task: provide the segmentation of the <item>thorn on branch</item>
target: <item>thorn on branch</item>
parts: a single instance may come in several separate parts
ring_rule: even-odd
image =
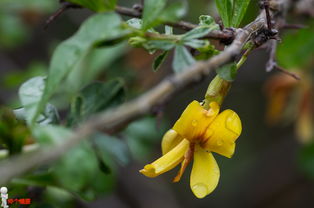
[[[140,4],[134,4],[132,8],[137,11],[141,13],[143,12],[143,4],[142,3]]]
[[[269,72],[275,69],[294,78],[294,79],[299,80],[301,79],[297,74],[290,72],[279,66],[278,65],[275,59],[277,47],[277,42],[276,40],[272,40],[270,44],[270,56],[268,61],[266,65],[266,71]]]
[[[46,20],[44,27],[45,31],[51,23],[57,19],[55,18],[57,18],[63,13],[67,10],[69,9],[76,8],[83,8],[80,6],[72,3],[66,2],[65,2],[61,0],[60,3],[62,6]]]
[[[302,29],[307,28],[307,26],[302,24],[285,24],[280,27],[283,29]]]
[[[301,80],[300,76],[292,72],[290,72],[283,68],[277,65],[275,65],[274,68],[281,72],[290,76],[297,80]]]
[[[267,26],[269,31],[273,30],[272,29],[272,24],[269,8],[269,1],[267,0],[262,0],[261,2],[264,8],[266,14]]]

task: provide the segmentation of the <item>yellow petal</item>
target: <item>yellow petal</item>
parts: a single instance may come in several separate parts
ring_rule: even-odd
[[[161,174],[170,170],[180,163],[183,160],[185,152],[189,149],[189,141],[184,139],[174,148],[166,154],[161,157],[152,163],[145,166],[144,169],[140,170],[141,173],[148,177],[155,177]]]
[[[207,150],[215,152],[222,155],[230,158],[234,154],[235,146],[235,140],[240,136],[242,129],[241,121],[238,115],[234,111],[230,110],[225,110],[217,116],[207,130],[206,137],[208,140],[201,146]]]
[[[194,194],[197,198],[203,198],[214,190],[218,184],[219,179],[220,175],[219,168],[213,156],[210,152],[207,152],[198,145],[196,145],[195,148],[193,165],[190,180],[190,186]]]
[[[171,129],[164,134],[161,145],[163,155],[170,151],[172,149],[179,144],[182,140],[182,138],[175,130]]]
[[[210,109],[206,110],[201,106],[199,102],[195,101],[192,101],[187,107],[175,124],[173,128],[178,134],[184,138],[185,138],[192,142],[195,142],[195,140],[199,140],[203,138],[203,137],[206,132],[206,130],[210,124],[212,122],[219,112],[219,105],[215,102],[210,103]]]

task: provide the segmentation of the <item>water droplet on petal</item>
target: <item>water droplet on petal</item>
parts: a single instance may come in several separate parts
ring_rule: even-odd
[[[217,142],[217,146],[222,146],[224,143],[224,141],[222,140],[218,140]]]
[[[192,122],[192,126],[195,127],[196,127],[198,123],[197,120],[193,120]]]
[[[202,183],[198,183],[196,184],[192,187],[192,189],[194,194],[199,198],[203,198],[207,195],[208,191],[208,189],[206,185]]]
[[[216,174],[219,174],[220,173],[218,168],[216,168],[212,171]]]
[[[205,115],[208,117],[214,116],[215,112],[214,111],[210,109],[210,110],[207,111]]]

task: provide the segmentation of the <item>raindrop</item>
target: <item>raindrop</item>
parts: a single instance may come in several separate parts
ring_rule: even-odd
[[[217,143],[218,146],[222,146],[224,143],[224,141],[222,140],[218,140]]]
[[[198,123],[197,120],[193,120],[192,122],[192,126],[195,127],[196,127]]]

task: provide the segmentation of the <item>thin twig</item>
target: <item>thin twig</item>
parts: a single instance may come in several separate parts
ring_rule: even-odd
[[[277,45],[277,41],[275,40],[270,40],[270,52],[269,59],[266,64],[266,71],[269,72],[273,70],[273,69],[277,64],[276,60],[275,62],[276,55]]]
[[[263,3],[266,15],[267,25],[269,31],[273,30],[272,29],[271,17],[269,9],[269,1],[267,0],[263,0]]]
[[[212,31],[203,38],[205,38],[225,40],[233,40],[234,36],[234,34],[232,31],[228,30],[218,31],[220,30],[214,30],[216,31]],[[116,7],[115,11],[120,14],[123,15],[136,18],[141,18],[142,14],[140,11],[133,9],[125,7],[120,6],[116,6]],[[198,26],[189,22],[183,21],[180,21],[176,22],[169,22],[163,23],[166,25],[181,29],[187,31],[194,29],[194,28]]]
[[[50,24],[54,21],[63,13],[67,10],[73,8],[81,8],[80,6],[72,3],[66,2],[61,2],[62,6],[53,14],[47,19],[45,23],[44,28],[46,30]]]
[[[290,72],[283,68],[277,65],[275,65],[274,68],[281,72],[290,76],[296,79],[296,80],[300,80],[301,79],[300,76],[292,72]]]
[[[285,24],[281,26],[281,29],[302,29],[307,28],[307,26],[302,24]]]

